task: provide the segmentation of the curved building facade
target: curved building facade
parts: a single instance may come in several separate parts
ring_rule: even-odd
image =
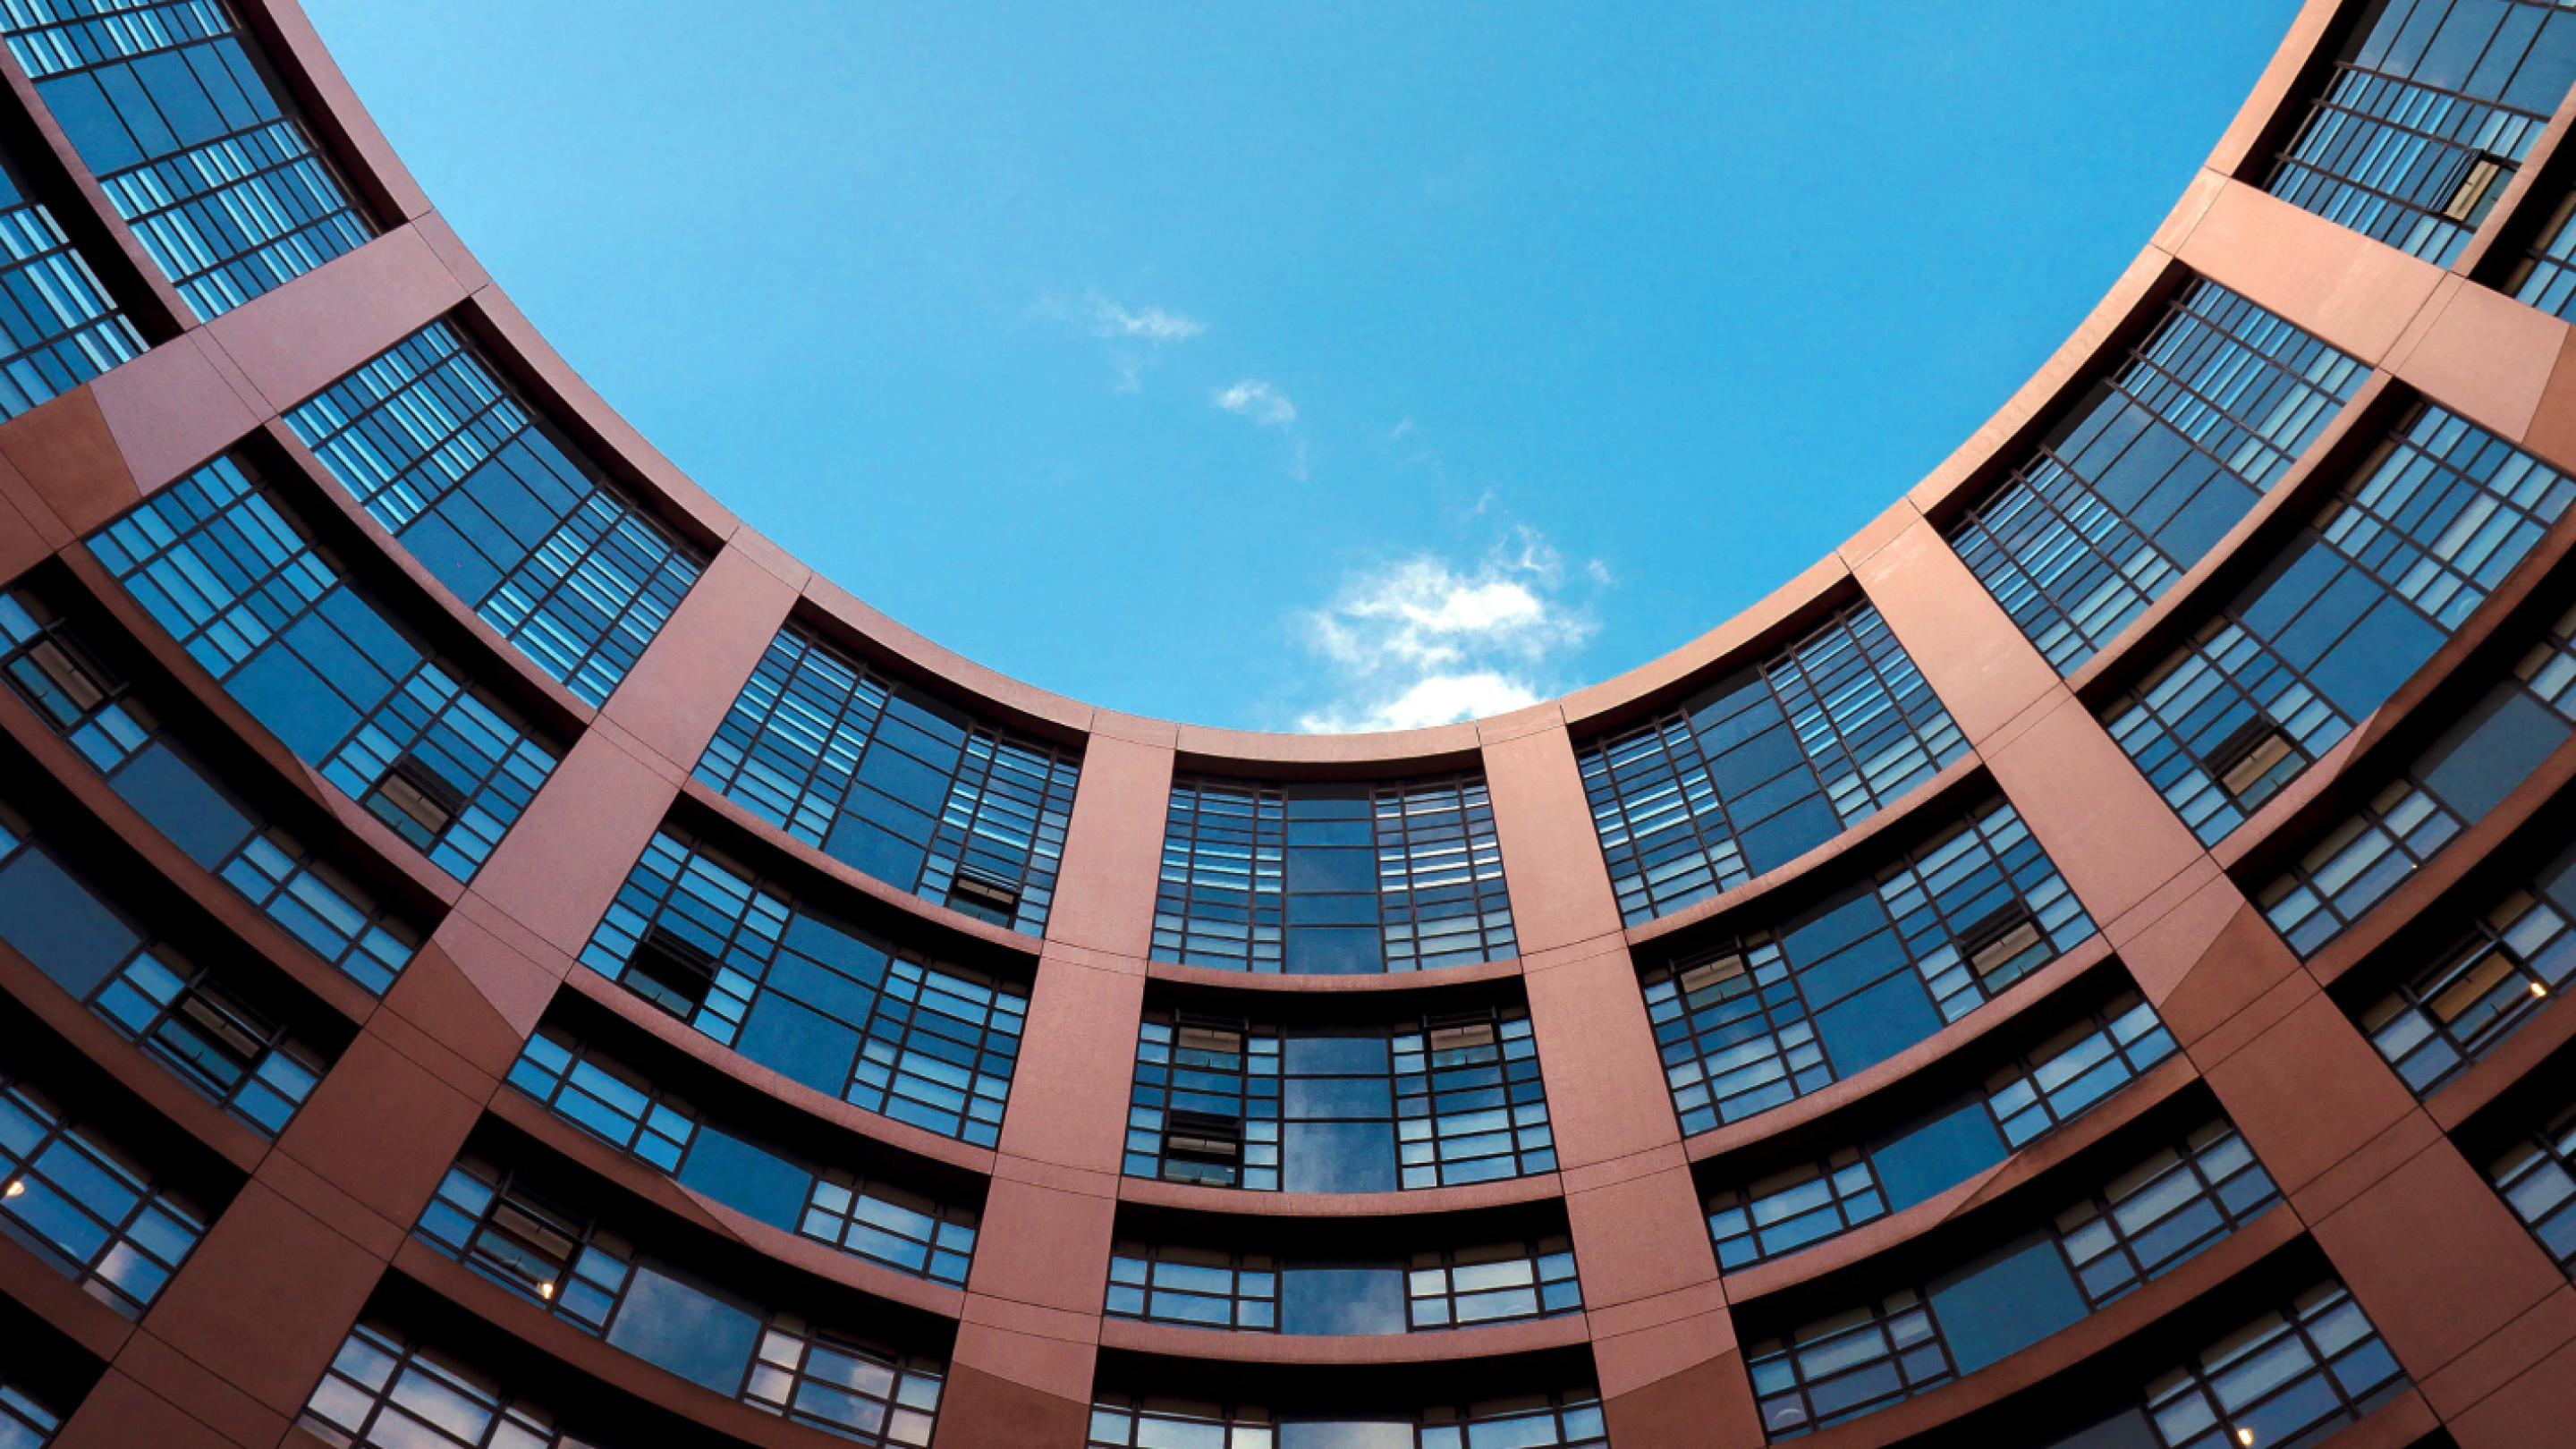
[[[1742,616],[1637,671],[1514,715],[1400,735],[1273,737],[1162,723],[1053,697],[944,652],[801,566],[668,464],[545,345],[408,177],[290,0],[5,0],[0,183],[0,1434],[0,1446],[515,1449],[858,1444],[957,1449],[1554,1449],[1811,1444],[2057,1449],[2563,1444],[2576,1402],[2576,579],[2576,9],[2532,0],[2312,0],[2206,165],[2098,309],[1996,417],[1857,536]]]

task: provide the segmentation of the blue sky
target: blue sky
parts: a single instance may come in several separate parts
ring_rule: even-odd
[[[2296,1],[1757,0],[1696,4],[861,4],[846,0],[304,1],[352,81],[435,201],[540,328],[659,447],[746,518],[860,596],[948,646],[1034,684],[1129,712],[1264,730],[1387,727],[1491,713],[1630,669],[1722,621],[1827,552],[1941,459],[2043,360],[2135,253],[2225,125],[2297,9]]]

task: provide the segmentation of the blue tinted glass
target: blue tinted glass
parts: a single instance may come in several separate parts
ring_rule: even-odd
[[[1383,1074],[1389,1069],[1388,1041],[1382,1034],[1361,1036],[1291,1036],[1282,1043],[1285,1067],[1291,1076],[1342,1074]]]
[[[1365,926],[1299,926],[1287,930],[1286,970],[1290,974],[1343,975],[1378,973],[1384,969],[1379,930]],[[1374,898],[1350,898],[1373,916],[1375,912]]]
[[[225,456],[168,486],[88,538],[88,547],[144,608],[248,710],[342,793],[359,802],[452,876],[469,880],[557,763],[555,754],[408,638],[387,610],[342,577],[278,502],[237,460]],[[378,789],[406,757],[465,796],[465,805],[436,828],[392,804]]]
[[[1927,1290],[1937,1323],[1960,1373],[1975,1371],[2086,1317],[2089,1311],[2050,1234],[2040,1230],[1932,1280]]]
[[[635,989],[709,1038],[864,1109],[986,1147],[996,1143],[1026,1007],[1024,991],[877,939],[862,943],[844,926],[817,921],[789,895],[666,830],[656,834],[582,953],[584,962]],[[723,964],[709,977],[678,967],[700,985],[684,997],[654,972],[662,933]],[[875,990],[828,971],[781,944],[783,939],[817,950],[883,987]]]
[[[754,1005],[734,1045],[743,1055],[821,1092],[837,1097],[846,1083],[861,1041],[860,1032],[775,994],[764,993]]]
[[[789,1232],[798,1228],[813,1180],[809,1172],[761,1148],[708,1125],[699,1129],[678,1175],[679,1181],[753,1217]]]
[[[1398,1188],[1394,1128],[1389,1121],[1368,1122],[1290,1122],[1282,1125],[1286,1191],[1345,1193],[1394,1191]]]
[[[41,848],[30,846],[0,869],[0,935],[64,989],[84,1001],[143,940],[83,884],[74,880]]]
[[[730,1398],[739,1392],[762,1322],[755,1309],[665,1264],[639,1263],[606,1335],[608,1343]]]
[[[2568,721],[2521,689],[2508,684],[2491,692],[2429,749],[2419,769],[2426,785],[2465,820],[2480,820],[2571,734]]]
[[[1278,1449],[1415,1449],[1414,1429],[1410,1419],[1378,1421],[1340,1419],[1317,1421],[1291,1420],[1280,1423]],[[1553,1425],[1545,1426],[1552,1438]]]
[[[200,865],[212,869],[240,845],[251,832],[250,820],[192,765],[163,742],[156,740],[142,750],[114,776],[113,787],[142,815]]]
[[[1408,1331],[1404,1269],[1402,1264],[1306,1263],[1289,1262],[1280,1281],[1281,1331],[1299,1335],[1354,1335],[1403,1333]]]
[[[1889,1210],[1894,1212],[1930,1198],[2005,1159],[2007,1152],[1982,1099],[1972,1099],[1929,1121],[1911,1128],[1872,1150],[1872,1158],[1887,1196]]]
[[[1392,1083],[1386,1076],[1367,1078],[1292,1078],[1286,1083],[1285,1112],[1292,1119],[1337,1119],[1384,1118],[1392,1115]]]
[[[703,568],[703,562],[575,448],[557,438],[446,323],[433,323],[352,372],[290,412],[286,419],[342,486],[469,606],[543,669],[588,703],[601,705],[662,627]]]
[[[1943,1023],[1918,978],[1899,974],[1816,1016],[1817,1031],[1838,1074],[1847,1077],[1894,1055],[1938,1032]]]
[[[1362,785],[1288,785],[1182,776],[1174,781],[1167,816],[1152,951],[1155,959],[1232,970],[1328,975],[1415,971],[1511,956],[1515,943],[1488,793],[1480,775]]]

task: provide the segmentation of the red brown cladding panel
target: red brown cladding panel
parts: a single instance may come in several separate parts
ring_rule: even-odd
[[[143,1385],[121,1368],[110,1368],[52,1440],[52,1449],[207,1449],[269,1449],[278,1443],[278,1435],[253,1433],[248,1437],[229,1437],[209,1422]]]
[[[1141,961],[1150,953],[1161,852],[1176,757],[1169,744],[1142,743],[1112,734],[1093,734],[1085,748],[1060,871],[1048,916],[1046,936],[1052,941]]]

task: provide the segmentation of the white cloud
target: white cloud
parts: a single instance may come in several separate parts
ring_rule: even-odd
[[[1298,727],[1305,733],[1331,734],[1420,728],[1503,714],[1538,702],[1540,696],[1526,683],[1488,670],[1470,674],[1433,676],[1419,681],[1400,695],[1365,706],[1360,714],[1345,713],[1346,705],[1301,716]]]
[[[1296,421],[1298,414],[1291,400],[1267,381],[1246,379],[1213,394],[1214,403],[1223,410],[1243,416],[1260,426],[1286,428]]]
[[[1104,338],[1140,339],[1156,344],[1189,340],[1205,332],[1208,324],[1198,319],[1152,306],[1133,312],[1095,292],[1089,298],[1091,317],[1096,334]]]
[[[1556,551],[1535,530],[1519,529],[1479,564],[1465,570],[1425,553],[1353,577],[1333,603],[1300,619],[1308,645],[1330,668],[1339,696],[1332,704],[1301,716],[1298,727],[1312,733],[1414,728],[1500,714],[1538,702],[1560,664],[1583,647],[1599,627],[1589,610],[1562,597],[1566,572]]]

